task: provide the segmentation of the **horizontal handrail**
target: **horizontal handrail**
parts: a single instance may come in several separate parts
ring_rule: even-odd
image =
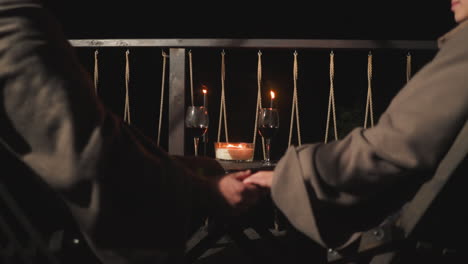
[[[395,49],[418,50],[433,50],[437,49],[437,45],[436,41],[422,40],[353,40],[331,39],[71,39],[70,42],[74,47],[159,47],[182,48],[194,47],[207,48],[262,48],[307,49]]]

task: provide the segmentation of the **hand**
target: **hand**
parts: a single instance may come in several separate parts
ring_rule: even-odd
[[[222,177],[218,182],[217,186],[218,190],[221,194],[229,206],[238,211],[245,211],[249,207],[255,204],[259,199],[262,194],[262,190],[257,186],[253,184],[244,184],[242,181],[246,178],[251,175],[251,171],[247,170],[228,174]]]
[[[260,171],[248,177],[243,180],[243,183],[249,185],[247,184],[252,184],[260,187],[267,188],[271,188],[272,184],[273,175],[273,171]]]

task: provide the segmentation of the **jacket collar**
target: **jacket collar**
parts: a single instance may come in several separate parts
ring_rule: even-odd
[[[446,42],[448,40],[452,38],[454,34],[455,34],[463,28],[464,28],[468,27],[468,20],[465,20],[459,24],[454,28],[445,34],[438,38],[437,43],[439,48],[441,48]]]

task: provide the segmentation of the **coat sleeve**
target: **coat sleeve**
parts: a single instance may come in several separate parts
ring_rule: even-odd
[[[133,128],[124,123],[120,118],[107,111],[94,95],[91,78],[79,63],[73,49],[64,36],[57,22],[36,0],[0,0],[0,80],[1,86],[0,135],[28,166],[34,170],[44,181],[61,194],[92,244],[103,252],[114,249],[158,249],[162,252],[173,252],[183,249],[190,209],[198,194],[207,196],[208,191],[202,191],[207,182],[194,177],[195,169],[202,174],[220,174],[225,173],[216,161],[203,161],[204,168],[195,165],[185,166],[187,160],[170,156],[152,144]]]
[[[374,127],[368,129],[356,128],[343,139],[326,144],[319,143],[290,148],[282,158],[275,170],[273,179],[272,194],[274,201],[295,227],[324,247],[342,247],[358,236],[361,231],[376,225],[395,210],[403,205],[421,184],[430,177],[467,120],[468,110],[468,44],[468,27],[465,27],[444,44],[432,61],[417,73],[395,97]]]

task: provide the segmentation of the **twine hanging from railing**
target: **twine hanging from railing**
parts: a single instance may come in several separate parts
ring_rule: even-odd
[[[298,145],[301,146],[300,122],[299,116],[298,103],[297,87],[298,73],[298,63],[297,58],[298,54],[296,50],[294,53],[293,74],[293,79],[294,83],[293,94],[292,106],[291,115],[290,126],[289,135],[288,146],[292,145],[291,144],[292,137],[292,133],[294,122],[294,116],[296,119],[297,134],[298,140]]]
[[[336,111],[335,107],[334,88],[334,80],[335,72],[334,67],[335,69],[334,62],[334,53],[332,50],[330,53],[330,67],[329,65],[330,71],[329,69],[330,87],[329,97],[328,108],[326,125],[325,138],[324,142],[326,143],[328,142],[328,138],[330,121],[330,114],[332,114],[333,123],[334,127],[334,132],[335,140],[338,140],[338,137],[336,121]]]
[[[188,53],[189,59],[189,68],[190,82],[191,100],[191,105],[194,106],[194,102],[193,81],[193,67],[192,52],[190,49]],[[195,138],[193,138],[194,149],[197,156],[198,149],[197,148],[197,139]]]
[[[372,85],[371,87],[372,79],[372,54],[373,53],[369,52],[368,57],[367,78],[368,82],[367,97],[366,102],[365,117],[364,124],[364,128],[367,128],[368,114],[370,117],[370,124],[372,128],[374,125],[373,111],[372,92]]]
[[[192,58],[192,52],[190,49],[188,53],[189,59],[189,67],[190,83],[191,101],[191,105],[194,106],[194,100],[193,83],[193,75]]]
[[[408,52],[406,58],[406,81],[408,82],[410,80],[412,72],[411,73],[412,67],[412,57],[410,52]]]
[[[159,116],[158,125],[157,142],[157,146],[161,145],[160,144],[161,129],[162,123],[163,112],[164,96],[165,83],[166,69],[166,65],[168,56],[163,49],[162,54],[163,62],[162,69],[162,73],[161,90],[160,103]]]
[[[262,63],[261,59],[262,53],[260,50],[258,53],[257,75],[257,100],[255,117],[255,121],[253,139],[253,147],[255,151],[256,142],[257,128],[258,118],[259,112],[262,107],[261,91],[262,73]],[[264,160],[266,158],[265,145],[263,137],[262,138],[262,148]]]
[[[94,53],[94,82],[95,94],[98,95],[98,89],[99,77],[98,60],[98,52],[97,48]]]
[[[125,54],[126,58],[125,77],[125,102],[124,117],[124,121],[125,121],[129,124],[131,124],[130,105],[129,92],[130,72],[130,68],[129,55],[130,51],[128,49]]]
[[[224,49],[221,54],[221,94],[220,103],[219,118],[218,131],[217,138],[217,142],[220,142],[221,132],[221,126],[223,118],[224,116],[224,122],[225,138],[226,142],[229,142],[228,136],[227,119],[226,111],[225,94],[225,54]]]

